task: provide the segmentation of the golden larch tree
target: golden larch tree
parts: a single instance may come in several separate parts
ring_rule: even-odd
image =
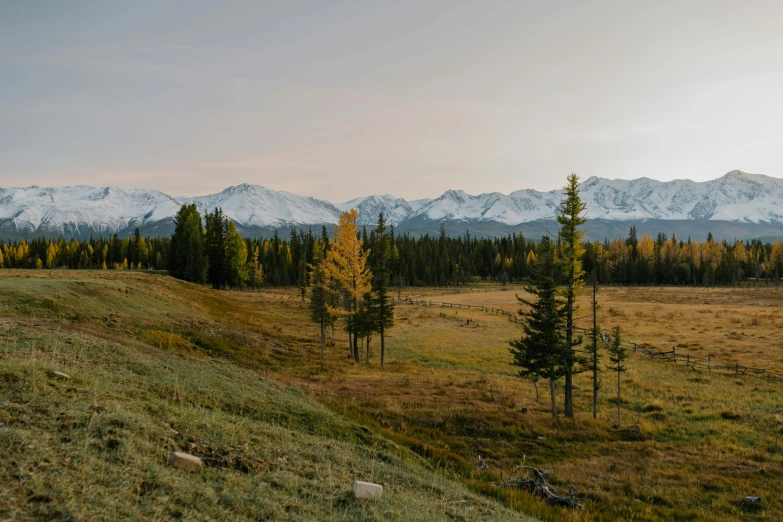
[[[352,353],[356,362],[359,362],[358,340],[356,335],[357,317],[362,299],[370,292],[372,275],[367,264],[369,251],[363,249],[363,243],[358,237],[356,222],[359,213],[355,208],[341,213],[338,224],[335,230],[335,238],[331,245],[326,257],[324,267],[330,278],[336,282],[345,295],[345,309],[330,308],[329,312],[346,317],[346,329],[352,342]]]

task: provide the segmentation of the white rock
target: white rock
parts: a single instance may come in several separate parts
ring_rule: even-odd
[[[380,500],[383,492],[383,488],[381,485],[362,481],[355,481],[353,485],[353,492],[356,498],[363,499]]]
[[[172,452],[169,459],[169,464],[180,468],[187,471],[198,471],[202,466],[202,462],[200,458],[186,453],[178,452]]]
[[[69,375],[59,371],[54,371],[53,374],[62,377],[66,379],[71,379],[71,377]]]

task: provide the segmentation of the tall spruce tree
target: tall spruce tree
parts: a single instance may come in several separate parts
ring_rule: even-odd
[[[181,206],[174,219],[175,231],[171,238],[169,253],[169,270],[172,276],[192,282],[202,284],[206,283],[209,262],[206,253],[204,232],[200,215],[195,204]],[[123,257],[122,262],[127,262]]]
[[[333,316],[329,307],[334,305],[333,291],[328,271],[325,266],[325,244],[319,240],[314,243],[313,258],[313,262],[309,267],[311,275],[310,280],[310,302],[309,306],[311,315],[311,320],[319,324],[320,330],[320,347],[321,357],[324,357],[326,333],[326,328],[333,320]]]
[[[391,275],[392,247],[389,234],[387,233],[384,213],[380,212],[378,216],[378,222],[374,234],[374,241],[372,242],[369,260],[372,272],[372,289],[371,304],[373,311],[372,316],[375,323],[375,330],[380,334],[380,365],[384,366],[385,356],[385,331],[394,325],[394,303],[389,291]]]
[[[556,218],[559,225],[560,249],[560,272],[565,286],[564,295],[566,299],[566,322],[565,327],[566,343],[569,347],[566,352],[564,398],[564,413],[566,417],[573,417],[573,375],[578,372],[581,361],[577,355],[574,348],[582,343],[581,336],[574,336],[574,313],[577,307],[576,300],[583,283],[582,256],[585,250],[583,243],[584,229],[579,229],[587,221],[582,215],[586,207],[579,195],[579,178],[573,173],[567,177],[567,183],[564,189],[564,197],[557,212]]]
[[[213,212],[207,214],[206,219],[206,249],[209,260],[208,280],[215,289],[226,287],[226,240],[225,219],[222,209],[215,208]]]
[[[529,311],[519,310],[524,317],[523,328],[524,333],[520,339],[511,341],[510,351],[514,358],[512,364],[520,368],[519,376],[533,380],[544,379],[549,381],[552,414],[554,418],[558,417],[555,393],[555,382],[566,374],[567,351],[571,348],[566,342],[563,330],[565,322],[565,313],[564,304],[558,292],[555,274],[556,270],[553,250],[549,238],[545,236],[541,241],[539,260],[531,270],[532,284],[524,289],[536,298],[532,301],[516,296],[521,303],[530,307]]]

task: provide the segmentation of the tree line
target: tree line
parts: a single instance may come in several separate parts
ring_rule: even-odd
[[[0,242],[0,267],[32,269],[72,268],[81,269],[139,269],[170,270],[176,277],[221,288],[257,287],[261,285],[307,287],[318,241],[328,250],[329,239],[324,227],[317,235],[311,230],[292,230],[286,238],[276,232],[269,238],[243,238],[219,208],[202,218],[194,206],[185,212],[181,208],[175,219],[175,234],[171,237],[141,237],[137,228],[133,238],[99,237],[86,240],[59,238],[53,241],[42,238]],[[628,285],[730,285],[750,280],[778,282],[783,274],[783,245],[779,242],[715,240],[711,235],[701,242],[691,238],[683,239],[661,233],[653,237],[642,234],[640,238],[632,226],[626,238],[583,243],[579,258],[587,273],[595,273],[601,283]],[[562,243],[556,234],[547,246],[518,234],[492,238],[473,237],[469,233],[452,238],[443,231],[436,235],[396,234],[393,226],[388,228],[390,285],[398,289],[411,286],[464,285],[479,281],[494,281],[502,283],[525,283],[531,275],[531,267],[541,254],[541,250]],[[357,236],[367,246],[372,230],[357,227]]]

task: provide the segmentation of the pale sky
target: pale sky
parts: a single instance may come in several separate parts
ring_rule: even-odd
[[[568,172],[612,178],[714,179],[734,169],[783,177],[783,1],[720,1],[415,1],[211,2],[193,1],[5,1],[0,2],[0,186],[87,184],[153,187],[174,196],[207,194],[244,181],[339,202],[361,195],[389,193],[410,199],[437,196],[449,188],[471,193],[560,188]]]

